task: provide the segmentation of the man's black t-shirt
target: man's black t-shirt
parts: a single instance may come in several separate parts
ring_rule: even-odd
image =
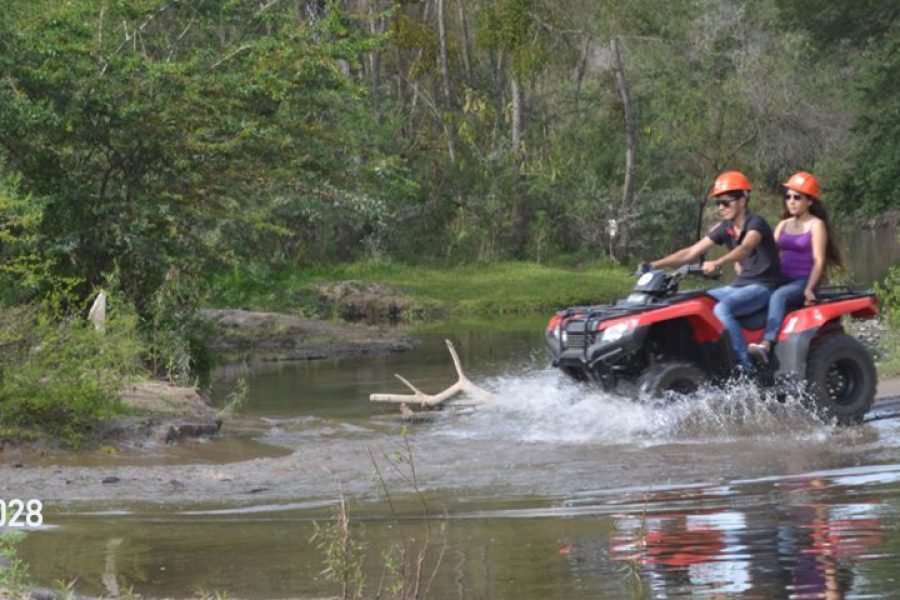
[[[761,241],[750,255],[739,261],[741,268],[741,274],[730,284],[734,286],[744,286],[752,284],[761,284],[771,288],[777,287],[781,281],[779,251],[771,228],[762,217],[754,214],[747,214],[740,236],[736,236],[735,230],[730,220],[722,221],[708,233],[708,237],[718,245],[724,245],[729,251],[740,245],[747,233],[752,230],[758,231],[761,236]]]

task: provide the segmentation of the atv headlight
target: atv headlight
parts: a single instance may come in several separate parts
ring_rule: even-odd
[[[624,336],[631,333],[634,329],[636,324],[636,319],[630,319],[630,320],[618,323],[607,328],[603,332],[601,338],[601,342],[614,342],[619,340]]]

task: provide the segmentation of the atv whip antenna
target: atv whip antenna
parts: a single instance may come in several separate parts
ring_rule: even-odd
[[[698,203],[698,208],[697,221],[695,241],[699,241],[701,238],[702,226],[703,212],[705,208],[706,199],[707,199],[709,191],[711,191],[711,187],[706,189],[706,195],[701,190],[701,196]]]
[[[698,205],[698,209],[696,231],[695,242],[700,240],[702,235],[702,224],[703,214],[705,207],[706,200],[708,196],[708,192],[712,189],[707,187],[707,193],[703,194],[702,189]],[[705,253],[699,257],[699,262],[702,263],[705,259]]]

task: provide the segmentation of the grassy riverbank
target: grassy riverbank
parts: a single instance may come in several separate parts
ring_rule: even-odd
[[[201,306],[273,312],[258,331],[239,326],[233,334],[242,339],[241,352],[253,352],[263,339],[268,345],[283,340],[279,356],[321,355],[323,343],[333,349],[372,348],[378,331],[371,328],[355,328],[341,346],[332,334],[345,318],[383,323],[394,318],[412,325],[413,331],[452,332],[489,328],[493,331],[541,328],[554,310],[575,304],[604,303],[626,295],[635,280],[626,267],[597,264],[579,268],[522,263],[458,266],[413,266],[382,262],[364,262],[347,265],[279,272],[236,270],[213,279],[205,294],[190,295]],[[131,411],[119,402],[119,392],[125,383],[163,372],[185,374],[185,383],[194,385],[196,356],[191,354],[187,336],[196,336],[205,352],[215,351],[225,332],[195,311],[198,307],[163,303],[158,321],[144,322],[125,300],[112,295],[105,334],[98,334],[79,310],[62,319],[35,306],[0,310],[0,359],[0,437],[22,440],[46,435],[70,445],[90,444],[98,429],[94,425]],[[893,329],[879,328],[879,375],[884,378],[900,375],[900,327],[895,317],[885,319]],[[896,273],[879,291],[884,308],[900,305],[900,275]],[[274,317],[294,318],[296,332]],[[171,305],[185,313],[181,320],[172,318]],[[381,328],[382,333],[399,330]]]
[[[542,325],[548,315],[558,308],[579,304],[610,302],[627,294],[634,284],[634,277],[628,268],[606,264],[596,264],[578,268],[515,262],[488,265],[446,266],[414,266],[383,262],[362,262],[346,265],[306,269],[280,273],[244,271],[233,271],[214,280],[209,301],[213,306],[330,317],[337,317],[331,304],[323,307],[322,290],[339,282],[353,282],[357,290],[372,290],[373,295],[400,295],[386,300],[403,305],[403,317],[419,331],[453,331],[487,327],[495,331]],[[880,328],[879,370],[882,377],[900,377],[900,328],[894,322],[892,328]],[[900,274],[896,273],[878,287],[883,311],[898,304]]]
[[[320,288],[339,280],[386,286],[403,296],[412,321],[436,316],[456,320],[506,315],[536,315],[574,304],[607,302],[628,292],[634,284],[634,279],[626,268],[604,265],[573,269],[518,262],[458,267],[435,266],[427,267],[375,262],[366,262],[326,268],[314,268],[277,274],[234,271],[214,282],[211,301],[215,306],[253,310],[297,312],[310,316],[321,313]]]

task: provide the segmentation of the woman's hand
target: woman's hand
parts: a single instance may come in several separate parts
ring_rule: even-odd
[[[814,291],[808,289],[804,291],[804,305],[809,306],[814,305],[816,301],[816,297]]]

